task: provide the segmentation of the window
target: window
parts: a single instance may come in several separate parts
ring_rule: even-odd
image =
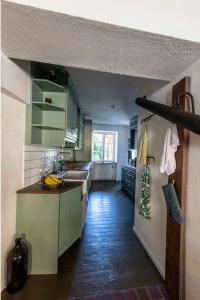
[[[93,156],[93,160],[96,161],[116,161],[117,157],[117,132],[109,131],[95,131],[97,130],[93,131],[93,152],[92,150]]]

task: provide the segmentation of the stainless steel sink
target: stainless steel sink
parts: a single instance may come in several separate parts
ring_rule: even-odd
[[[71,170],[67,171],[64,171],[59,174],[59,177],[63,179],[63,180],[67,182],[68,181],[81,181],[83,184],[83,193],[86,194],[88,193],[90,185],[91,185],[91,176],[90,171],[82,171]]]
[[[87,180],[87,179],[89,172],[87,171],[79,171],[72,170],[68,171],[65,171],[61,176],[61,177],[64,181],[66,179],[75,180]]]

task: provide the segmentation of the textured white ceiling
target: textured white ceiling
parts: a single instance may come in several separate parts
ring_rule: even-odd
[[[156,80],[140,78],[136,78],[128,76],[107,73],[73,68],[66,68],[72,80],[77,96],[79,104],[82,109],[86,114],[86,118],[91,119],[96,123],[100,124],[129,125],[129,119],[137,113],[137,107],[134,101],[136,97],[146,95],[163,86],[166,82]]]
[[[200,6],[200,1],[196,0],[169,0],[165,1],[157,0],[149,1],[151,0],[102,0],[61,0],[57,1],[53,0],[10,0],[8,1],[48,10],[97,21],[121,26],[170,36],[187,40],[200,42],[200,31],[196,29],[200,28],[200,20],[199,16]]]
[[[3,50],[8,56],[23,59],[76,67],[107,72],[141,77],[165,80],[172,80],[189,66],[200,58],[200,44],[136,30],[107,24],[69,16],[65,14],[57,13],[3,1],[2,4],[2,46]]]

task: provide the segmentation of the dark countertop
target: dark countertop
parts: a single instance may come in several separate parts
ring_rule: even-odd
[[[70,170],[83,171],[89,171],[91,167],[92,162],[75,161],[64,161],[64,163],[63,170],[66,171]]]
[[[95,161],[94,163],[98,165],[99,164],[119,164],[117,162],[107,161]]]
[[[71,190],[82,185],[82,182],[75,182],[71,181],[69,182],[65,182],[64,185],[61,185],[56,188],[52,188],[52,189],[42,185],[41,183],[36,183],[32,185],[22,189],[18,190],[17,193],[34,194],[60,194]]]

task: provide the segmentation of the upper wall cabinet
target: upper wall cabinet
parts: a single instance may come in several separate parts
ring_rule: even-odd
[[[137,148],[137,135],[138,121],[138,117],[137,115],[135,116],[130,119],[130,132],[129,149],[132,150],[136,150]]]
[[[65,118],[66,104],[66,91],[63,86],[57,84],[46,79],[32,79],[32,104],[27,105],[26,128],[26,144],[58,145],[63,145],[65,134],[66,116]]]
[[[78,108],[77,104],[75,100],[72,83],[69,77],[68,78],[68,83],[66,95],[66,129],[65,140],[66,144],[68,143],[72,143],[75,147],[75,143],[78,137]]]
[[[84,145],[83,146],[84,134],[84,119],[83,114],[80,109],[79,107],[78,109],[78,124],[77,122],[78,130],[78,137],[76,143],[75,149],[78,150],[82,150]]]
[[[32,104],[27,105],[26,126],[26,144],[34,144],[52,146],[63,146],[72,148],[76,148],[79,135],[79,131],[78,106],[76,101],[75,90],[72,82],[68,74],[65,69],[59,66],[39,63],[32,63],[32,70],[31,72],[33,77],[32,82]]]

